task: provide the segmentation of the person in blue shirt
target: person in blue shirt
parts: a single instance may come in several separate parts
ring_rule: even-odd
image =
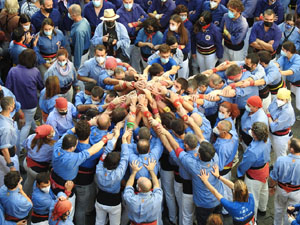
[[[31,20],[32,23],[36,29],[36,31],[40,31],[42,23],[45,18],[50,18],[53,20],[55,28],[56,27],[60,27],[61,19],[61,15],[57,9],[53,8],[53,0],[41,0],[40,2],[40,6],[41,6],[40,10],[32,15]]]
[[[224,14],[220,27],[221,31],[224,35],[224,55],[222,59],[232,61],[237,61],[244,57],[244,52],[243,48],[245,43],[244,42],[248,29],[248,24],[246,18],[242,14],[244,7],[242,1],[238,0],[230,0],[227,5],[228,9],[228,13]]]
[[[300,215],[299,212],[295,218],[295,215],[294,214],[290,214],[289,212],[288,217],[288,222],[292,225],[299,225],[300,223]],[[288,208],[289,211],[294,213],[295,212],[299,211],[300,209],[300,204],[294,204],[296,205],[290,206]]]
[[[199,20],[196,22],[192,37],[192,50],[193,58],[196,58],[198,64],[200,68],[200,72],[210,69],[214,68],[218,60],[223,58],[222,34],[216,25],[212,21],[212,14],[208,11],[203,11],[200,16]]]
[[[288,41],[283,44],[283,45],[280,58],[277,61],[280,67],[280,72],[282,76],[286,78],[287,81],[291,82],[292,86],[291,87],[291,91],[295,94],[296,98],[296,107],[299,111],[300,109],[300,60],[300,56],[296,53],[296,49],[295,44],[289,41]],[[297,116],[297,120],[300,120],[300,116]]]
[[[61,24],[60,28],[64,33],[68,35],[69,31],[70,32],[73,22],[69,16],[68,15],[68,8],[73,4],[79,4],[80,6],[80,0],[69,0],[67,1],[59,1],[56,6],[57,7],[53,6],[58,9],[61,15]],[[56,5],[55,3],[54,1],[54,6],[55,4]]]
[[[210,11],[212,15],[212,23],[213,23],[218,27],[220,26],[222,19],[225,13],[228,13],[228,9],[221,3],[221,0],[212,0],[208,1],[204,1],[202,9],[204,11]]]
[[[49,225],[74,225],[73,220],[73,219],[71,216],[70,217],[73,206],[72,202],[66,198],[58,198],[57,201],[52,203],[50,208],[49,219],[48,218]]]
[[[260,4],[260,0],[242,0],[243,4],[245,8],[242,14],[247,20],[249,27],[253,27],[252,26],[254,22],[254,14],[258,4]]]
[[[85,90],[83,91],[78,92],[75,96],[75,104],[74,104],[77,109],[80,113],[85,112],[89,109],[92,108],[97,108],[89,104],[86,104],[87,100],[91,99],[91,93],[92,89],[96,86],[95,84],[91,82],[87,82],[85,85]]]
[[[177,6],[174,11],[174,14],[178,14],[179,15],[181,19],[184,24],[185,28],[188,30],[190,35],[192,34],[193,28],[193,24],[189,19],[189,15],[188,8],[184,5],[177,5]]]
[[[272,147],[275,153],[275,160],[280,156],[286,156],[288,147],[288,142],[292,136],[291,128],[295,122],[295,113],[293,108],[291,104],[291,92],[285,88],[279,88],[277,95],[273,100],[268,109],[269,113],[268,114],[268,119],[271,133],[270,136]]]
[[[300,140],[297,138],[292,138],[289,142],[288,146],[289,152],[288,156],[281,156],[277,159],[275,163],[272,171],[270,172],[269,185],[270,195],[275,193],[274,206],[274,225],[289,224],[295,225],[299,225],[299,213],[297,217],[297,221],[294,220],[294,218],[289,218],[289,223],[288,223],[287,206],[291,214],[294,210],[292,206],[299,203],[300,201],[299,195],[300,191],[299,187],[300,181],[298,174],[300,167]],[[298,204],[296,209],[298,210]]]
[[[153,59],[152,61],[148,62],[149,65],[145,68],[144,72],[150,68],[150,67],[153,63],[157,63],[161,65],[164,69],[164,74],[169,76],[171,80],[175,80],[175,75],[177,72],[179,68],[178,68],[177,64],[174,59],[170,57],[171,51],[170,47],[166,44],[162,44],[159,48],[159,53],[160,57],[158,58]]]
[[[259,21],[254,24],[251,31],[249,39],[249,46],[253,47],[251,48],[253,49],[249,49],[255,52],[262,50],[264,50],[268,51],[272,54],[272,58],[274,58],[276,54],[276,51],[280,43],[281,38],[282,34],[280,30],[276,24],[274,23],[275,19],[275,14],[273,10],[269,9],[267,9],[264,13],[264,21]]]
[[[1,203],[0,204],[0,224],[5,225],[25,225],[27,224],[27,220],[22,220],[16,223],[16,222],[9,221],[5,219],[5,212],[3,207]]]
[[[78,4],[74,4],[69,7],[68,12],[69,10],[70,17],[74,22],[71,28],[70,37],[71,38],[70,43],[71,51],[73,58],[73,62],[76,69],[78,69],[82,63],[88,59],[88,52],[90,45],[91,33],[91,29],[90,25],[87,20],[81,16],[81,8]]]
[[[255,218],[257,218],[257,211],[262,215],[266,213],[269,194],[268,191],[268,184],[267,180],[269,176],[269,165],[271,148],[271,144],[269,138],[269,131],[268,127],[265,123],[261,122],[255,122],[252,126],[250,134],[253,138],[253,140],[243,154],[243,158],[237,169],[237,177],[240,178],[245,176],[245,183],[252,194],[253,194],[255,202]]]
[[[256,21],[260,19],[258,18],[263,15],[266,10],[270,9],[274,11],[276,19],[274,19],[274,23],[278,25],[282,23],[284,20],[284,8],[281,1],[275,0],[260,0],[258,3],[256,8],[254,14]]]
[[[176,7],[175,2],[171,0],[153,0],[152,3],[148,9],[148,11],[147,12],[150,17],[153,17],[159,20],[161,25],[163,29],[167,28],[169,20],[173,12]],[[156,13],[153,12],[157,11],[156,12]]]
[[[247,186],[242,180],[238,180],[234,183],[229,179],[226,178],[220,174],[218,166],[215,166],[213,172],[212,170],[210,175],[210,173],[206,173],[205,169],[200,171],[199,177],[205,185],[217,199],[221,202],[222,206],[226,209],[233,220],[233,224],[255,224],[254,211],[254,206],[255,204],[253,194],[248,192]],[[225,185],[233,191],[233,203],[231,199],[228,199],[217,191],[214,186],[210,185],[209,178],[212,175],[219,179]]]
[[[116,11],[116,6],[109,1],[101,0],[93,0],[86,4],[83,10],[83,15],[88,21],[90,25],[92,34],[93,36],[96,28],[102,21],[100,18],[103,16],[105,8],[106,9],[112,9]]]

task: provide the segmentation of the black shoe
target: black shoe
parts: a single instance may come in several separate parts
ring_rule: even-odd
[[[267,215],[266,214],[266,211],[260,211],[258,208],[258,215],[263,216]]]

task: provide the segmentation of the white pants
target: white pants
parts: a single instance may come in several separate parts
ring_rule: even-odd
[[[193,221],[195,212],[195,206],[193,200],[193,195],[191,194],[184,194],[183,192],[182,197],[182,224],[185,225],[193,225]]]
[[[164,194],[166,203],[168,208],[169,216],[169,220],[174,223],[176,223],[177,219],[177,212],[174,187],[174,172],[172,171],[166,171],[162,169],[161,168],[160,172],[162,187]]]
[[[270,138],[273,150],[274,150],[275,156],[275,161],[280,156],[285,156],[287,155],[288,147],[288,142],[292,136],[289,134],[282,136],[278,136],[271,133],[270,134]]]
[[[121,202],[119,205],[115,206],[109,206],[103,205],[99,203],[96,201],[95,205],[96,211],[96,225],[105,225],[106,223],[106,218],[108,213],[109,217],[110,225],[119,225],[121,221]]]
[[[32,223],[31,221],[31,225],[49,225],[48,220],[45,221],[44,221],[37,223]]]
[[[263,211],[263,212],[267,210],[268,199],[269,195],[268,186],[268,182],[264,183],[257,180],[253,180],[248,178],[246,174],[244,181],[248,188],[248,191],[253,194],[253,195],[255,202],[255,218],[257,221],[257,210]]]
[[[244,59],[244,50],[242,49],[238,51],[235,51],[230,49],[225,46],[224,47],[224,52],[222,61],[227,61],[225,60],[232,61],[240,61]]]
[[[267,98],[266,98],[262,100],[263,109],[264,111],[268,111],[268,108],[271,103],[271,94],[269,93]]]
[[[287,207],[291,205],[298,204],[300,201],[300,190],[288,193],[284,190],[278,186],[276,188],[274,203],[274,225],[289,225],[288,220],[287,211]]]
[[[76,196],[74,193],[73,196],[71,198],[67,199],[71,202],[72,206],[69,216],[70,220],[73,221],[74,216],[75,212],[76,200]]]
[[[224,198],[230,201],[232,201],[233,200],[232,191],[228,186],[223,183],[222,183],[224,190]],[[223,177],[229,180],[231,180],[231,171],[229,172],[225,175]],[[222,209],[222,214],[228,214],[227,210],[225,210],[224,206]]]
[[[183,187],[182,183],[179,183],[174,180],[174,187],[176,199],[179,209],[179,225],[182,225],[182,199],[183,191]]]
[[[182,77],[183,78],[188,79],[189,75],[189,58],[188,58],[184,61],[183,61],[181,65],[182,65],[182,67],[178,72],[178,77]]]
[[[72,103],[73,95],[73,88],[72,85],[68,92],[64,93],[66,94],[61,94],[61,97],[63,97],[67,99],[67,101]]]
[[[4,177],[9,171],[10,173],[10,170],[8,166],[7,168],[7,163],[2,155],[0,155],[0,188],[3,184],[4,186]],[[14,166],[18,172],[19,170],[19,162],[17,154],[15,156],[10,158],[12,163],[14,163]]]
[[[198,52],[196,52],[197,58],[197,62],[200,68],[200,73],[206,70],[214,68],[218,59],[215,53],[208,55],[203,55]]]
[[[295,98],[296,102],[296,107],[299,111],[300,109],[300,87],[297,87],[293,85],[291,85],[291,92],[295,94],[296,100]]]

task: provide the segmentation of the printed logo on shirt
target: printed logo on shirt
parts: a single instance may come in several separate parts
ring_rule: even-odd
[[[210,167],[212,165],[208,164],[207,163],[207,167]]]
[[[194,11],[190,11],[189,14],[191,15],[196,13],[196,10],[192,10]]]
[[[148,1],[147,4],[150,5],[152,4],[152,1]]]
[[[107,176],[107,173],[105,173],[105,176]]]
[[[197,157],[198,157],[198,153],[194,153],[194,156]]]
[[[144,199],[142,199],[141,202],[144,203]]]
[[[294,159],[292,159],[292,163],[295,163],[297,161]]]
[[[147,159],[147,157],[144,157],[145,162]]]
[[[62,153],[58,152],[58,156],[62,155],[60,154]]]
[[[215,21],[214,23],[217,27],[219,25],[219,21]]]
[[[205,40],[209,41],[211,38],[211,36],[210,35],[206,35],[205,38]]]
[[[61,45],[61,41],[59,41],[55,44],[58,46],[59,49]]]

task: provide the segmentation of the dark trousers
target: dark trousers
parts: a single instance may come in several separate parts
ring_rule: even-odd
[[[197,224],[200,225],[206,225],[206,222],[208,218],[211,214],[221,214],[222,209],[222,205],[220,203],[219,205],[213,208],[208,208],[196,207],[196,214]]]

